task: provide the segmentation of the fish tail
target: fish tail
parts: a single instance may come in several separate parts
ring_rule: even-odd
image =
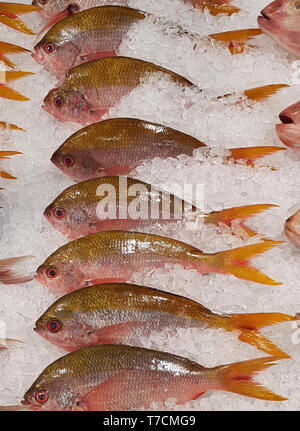
[[[1,62],[3,63],[7,66],[11,68],[14,68],[14,63],[7,58],[6,56],[2,55],[0,55],[0,64]]]
[[[37,11],[41,10],[42,9],[38,6],[26,4],[16,3],[5,2],[1,2],[0,5],[0,14],[5,14],[14,17],[17,15],[20,15]]]
[[[16,179],[18,178],[14,176],[5,171],[0,171],[0,177],[2,178],[9,179],[14,180],[12,179]]]
[[[270,84],[272,85],[268,85],[254,88],[250,89],[244,91],[244,95],[249,99],[253,101],[260,102],[266,100],[270,97],[274,95],[280,90],[284,88],[291,87],[287,84]]]
[[[1,15],[1,10],[0,13],[0,22],[7,26],[16,30],[22,33],[30,35],[35,35],[35,33],[26,26],[23,22],[23,21],[16,17],[14,18],[10,17],[6,15]]]
[[[21,131],[25,131],[24,129],[16,125],[9,123],[5,122],[1,122],[0,120],[0,127],[5,128],[3,129],[14,130]]]
[[[6,159],[10,158],[10,156],[21,154],[23,154],[23,153],[16,151],[0,151],[0,159]]]
[[[231,5],[225,0],[220,2],[220,0],[198,0],[198,1],[195,7],[200,9],[201,10],[205,10],[203,9],[207,8],[210,14],[214,16],[218,15],[219,14],[225,14],[231,16],[232,14],[240,12],[240,10],[238,7]]]
[[[274,146],[258,146],[256,147],[246,147],[240,148],[230,149],[231,154],[227,157],[227,161],[232,159],[235,163],[240,160],[244,160],[247,164],[252,166],[254,165],[254,161],[262,157],[270,155],[280,151],[285,150],[285,148]]]
[[[254,37],[262,34],[261,30],[257,28],[253,29],[247,29],[230,31],[213,34],[209,35],[209,38],[219,42],[226,42],[230,43],[234,42],[243,43],[254,38]]]
[[[0,260],[0,282],[6,285],[15,284],[21,284],[33,280],[34,277],[29,275],[24,275],[24,263],[33,256],[20,256],[22,257],[3,259],[5,260]],[[22,264],[23,264],[22,270],[17,267]]]
[[[34,75],[35,74],[31,72],[17,71],[6,71],[2,73],[0,73],[0,83],[5,84],[8,82],[14,81],[30,75]]]
[[[236,220],[244,221],[251,217],[256,215],[273,207],[277,207],[277,205],[271,204],[259,204],[257,205],[251,205],[229,208],[216,212],[209,213],[205,219],[205,223],[211,223],[217,225],[220,223],[223,223],[230,227],[233,221]],[[242,226],[250,237],[257,235],[257,232],[247,227],[243,222]]]
[[[222,273],[231,274],[238,278],[255,282],[261,284],[272,285],[274,286],[283,284],[275,281],[249,264],[249,260],[254,257],[269,250],[283,241],[273,241],[267,240],[267,241],[260,243],[242,247],[215,254],[215,265],[220,269]]]
[[[256,375],[258,373],[272,366],[276,365],[276,361],[284,358],[278,357],[274,357],[260,358],[217,367],[211,370],[212,372],[216,374],[217,380],[218,388],[223,390],[241,395],[264,400],[273,401],[284,401],[288,399],[274,393],[257,382],[252,380]]]
[[[3,54],[9,54],[26,53],[27,51],[27,53],[31,52],[29,50],[24,48],[17,45],[12,44],[4,42],[0,42],[0,53]]]
[[[273,356],[284,357],[289,358],[289,356],[261,334],[258,330],[265,327],[286,321],[294,321],[296,317],[282,313],[257,313],[255,314],[235,314],[231,315],[230,322],[233,326],[233,329],[240,330],[239,340],[247,343],[256,347],[260,350],[265,352]]]
[[[2,86],[4,85],[0,86],[0,97],[12,100],[19,101],[27,101],[31,99],[29,99],[18,92],[6,86]]]

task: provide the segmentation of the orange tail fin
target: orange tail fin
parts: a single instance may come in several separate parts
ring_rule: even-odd
[[[220,223],[223,223],[230,227],[232,223],[232,221],[237,220],[245,220],[256,215],[273,207],[277,207],[277,205],[269,204],[259,204],[257,205],[250,205],[246,206],[236,207],[225,209],[221,211],[209,213],[205,219],[205,223],[211,223],[217,225]],[[258,234],[243,224],[242,225],[243,229],[245,229],[250,237]]]
[[[264,241],[266,242],[251,245],[214,254],[216,266],[225,274],[231,274],[238,278],[255,282],[260,284],[273,285],[273,286],[282,284],[275,281],[270,278],[269,277],[253,267],[249,263],[250,259],[260,254],[269,250],[283,241]]]
[[[15,177],[7,172],[5,171],[0,171],[0,177],[2,178],[9,179],[13,180],[18,178],[16,177]]]
[[[0,64],[1,62],[3,63],[7,66],[11,68],[14,68],[14,63],[9,60],[6,56],[2,55],[0,55]]]
[[[20,284],[28,282],[34,279],[34,276],[30,275],[24,275],[24,265],[27,260],[33,256],[22,256],[22,257],[3,259],[5,260],[0,260],[0,282],[6,285],[15,284]]]
[[[284,88],[291,87],[287,84],[273,84],[269,85],[245,90],[244,95],[249,99],[254,101],[259,102],[266,100],[270,97],[277,93],[280,90]]]
[[[6,86],[0,86],[0,97],[12,100],[19,101],[27,101],[31,99],[29,99],[18,92]]]
[[[269,340],[259,333],[258,329],[286,321],[294,321],[296,317],[281,313],[258,313],[256,314],[233,314],[230,319],[235,329],[240,331],[239,340],[240,340],[254,346],[263,351],[273,356],[290,357],[282,351]]]
[[[11,156],[19,154],[23,154],[23,153],[16,151],[0,151],[0,159],[9,159],[10,157]]]
[[[1,15],[1,10],[0,13],[0,22],[7,26],[25,34],[31,35],[35,35],[35,33],[31,30],[18,18],[13,18],[3,15]]]
[[[261,35],[262,31],[259,29],[244,29],[242,30],[237,30],[218,33],[209,35],[209,38],[219,42],[229,42],[227,43],[236,42],[243,43],[252,39],[256,36]]]
[[[194,6],[199,9],[203,11],[206,7],[207,8],[210,14],[214,16],[218,15],[219,14],[225,14],[230,16],[235,13],[237,13],[241,10],[237,7],[229,4],[227,3],[230,3],[225,0],[196,0],[198,1],[193,1]]]
[[[1,122],[0,120],[0,127],[6,129],[10,130],[25,131],[22,127],[21,129],[20,127],[13,124],[12,124],[5,122]]]
[[[230,149],[231,155],[227,157],[227,161],[233,159],[235,163],[236,162],[240,160],[243,160],[247,162],[247,164],[253,166],[254,164],[253,162],[259,158],[273,154],[277,152],[285,150],[286,149],[282,147],[272,146],[259,146],[255,147],[246,147],[240,148]]]
[[[35,74],[31,72],[15,71],[4,71],[6,72],[1,72],[0,77],[1,78],[0,83],[2,80],[2,84],[6,84],[8,82],[14,81],[22,78],[29,75],[33,75]]]
[[[217,374],[218,378],[219,388],[225,391],[236,393],[241,395],[264,400],[273,401],[284,401],[288,399],[278,395],[277,395],[268,389],[262,386],[257,382],[253,381],[252,379],[257,373],[277,364],[274,362],[283,358],[277,357],[269,357],[267,358],[261,358],[217,367],[211,370],[212,372]]]
[[[1,2],[0,5],[0,14],[4,14],[11,17],[15,17],[18,15],[20,15],[33,12],[38,11],[41,9],[39,6],[17,3]]]
[[[29,50],[19,46],[12,44],[4,42],[0,42],[0,54],[10,54],[27,53],[31,52]]]

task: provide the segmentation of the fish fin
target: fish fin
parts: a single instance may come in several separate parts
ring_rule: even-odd
[[[6,285],[15,284],[22,284],[30,281],[34,279],[34,276],[20,274],[20,271],[18,271],[18,264],[24,264],[28,259],[34,256],[23,256],[15,258],[11,258],[0,260],[0,282]],[[24,269],[24,265],[23,267],[22,269]]]
[[[220,389],[230,392],[236,393],[241,395],[264,400],[273,401],[284,401],[288,399],[278,395],[251,379],[259,372],[269,368],[277,364],[274,362],[284,358],[281,357],[268,357],[266,358],[260,358],[217,367],[211,370],[215,373],[217,373],[219,377]]]
[[[41,10],[42,9],[38,6],[31,5],[27,4],[15,3],[5,2],[1,2],[0,5],[0,14],[7,14],[11,16],[15,16],[29,13]]]
[[[242,43],[252,39],[254,37],[262,34],[262,31],[259,29],[245,29],[241,30],[237,30],[218,33],[209,35],[209,38],[213,39],[214,41],[231,43],[232,42],[240,42]]]
[[[207,8],[210,14],[214,16],[221,14],[225,14],[231,16],[232,14],[240,12],[240,9],[237,7],[229,4],[228,5],[226,1],[220,3],[220,1],[206,0],[198,0],[198,1],[195,5],[195,7],[203,11],[206,7]]]
[[[23,154],[23,153],[16,151],[0,151],[0,159],[7,159],[11,156],[19,154]]]
[[[12,100],[19,101],[27,101],[31,99],[29,99],[18,92],[6,86],[0,86],[0,97]]]
[[[216,264],[221,270],[224,273],[233,275],[238,278],[262,284],[277,286],[282,284],[273,280],[249,264],[250,259],[260,254],[269,250],[275,246],[284,242],[281,241],[266,241],[261,243],[246,246],[218,253],[215,254]]]
[[[209,213],[205,219],[205,222],[210,223],[217,225],[220,223],[223,223],[230,227],[233,220],[245,220],[256,215],[273,207],[278,207],[277,205],[271,204],[259,204],[257,205],[250,205],[238,207],[228,208],[217,212],[213,212]],[[258,233],[249,229],[250,236],[254,236]]]
[[[11,18],[3,15],[2,16],[0,11],[0,13],[0,22],[7,26],[16,30],[22,33],[30,35],[35,35],[35,33],[31,30],[18,18]]]
[[[244,95],[249,99],[253,101],[260,102],[266,100],[270,97],[276,94],[280,89],[291,87],[287,84],[270,84],[272,85],[268,85],[254,88],[250,89],[244,91]]]
[[[91,331],[89,334],[89,345],[106,344],[121,344],[137,330],[142,329],[147,325],[147,322],[129,321],[130,322],[125,322],[100,328],[99,330]]]
[[[5,122],[1,122],[0,120],[0,127],[4,128],[5,129],[12,130],[23,131],[23,132],[26,131],[22,128],[20,128],[20,127],[10,123]]]
[[[105,52],[98,52],[90,54],[80,54],[79,59],[82,61],[86,62],[95,60],[108,57],[113,57],[117,55],[115,51],[109,51]],[[77,61],[74,63],[77,64]]]
[[[13,54],[24,53],[28,53],[31,51],[17,45],[12,44],[4,42],[0,42],[0,53],[3,54]]]
[[[0,72],[0,83],[2,80],[2,84],[6,84],[8,82],[14,81],[22,78],[29,75],[33,75],[35,74],[31,72],[15,71],[7,71],[3,72]]]
[[[243,160],[247,162],[248,165],[254,166],[253,162],[258,159],[262,157],[270,155],[280,151],[286,150],[286,149],[282,147],[272,146],[259,146],[257,147],[246,147],[240,148],[230,149],[231,155],[227,157],[227,160],[233,159],[235,163],[239,160]]]
[[[0,177],[2,178],[9,179],[13,180],[18,178],[16,177],[15,177],[7,172],[5,171],[0,171]]]
[[[117,278],[103,278],[99,279],[87,280],[84,282],[84,287],[90,287],[98,284],[115,283],[125,283],[127,279],[123,278],[119,278],[115,277]],[[1,282],[1,277],[0,280]],[[0,262],[1,264],[1,260]]]
[[[282,313],[258,313],[256,314],[235,314],[231,315],[231,321],[234,325],[235,329],[241,331],[239,336],[239,340],[255,346],[259,349],[273,356],[290,357],[282,351],[269,340],[257,331],[264,327],[273,325],[281,322],[288,321],[294,321],[296,317]]]
[[[2,55],[0,55],[0,64],[1,62],[3,63],[7,66],[11,68],[14,68],[14,63],[9,60],[6,56]]]

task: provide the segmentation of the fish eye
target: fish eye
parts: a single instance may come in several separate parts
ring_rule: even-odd
[[[46,5],[47,4],[49,0],[39,0],[39,3],[42,5]]]
[[[57,108],[61,108],[62,107],[64,103],[63,104],[63,99],[59,96],[58,96],[54,98],[54,103]]]
[[[38,391],[35,396],[36,401],[40,403],[45,403],[47,401],[48,397],[46,392],[44,391]]]
[[[63,218],[65,214],[64,210],[61,208],[57,207],[56,209],[55,207],[54,213],[55,217],[59,219]]]
[[[54,333],[58,332],[61,328],[61,327],[60,323],[56,320],[49,320],[47,324],[47,328],[50,332]]]
[[[65,158],[64,156],[63,162],[65,166],[69,167],[73,166],[74,162],[73,158],[70,156],[66,156]]]
[[[55,45],[52,43],[48,43],[44,46],[44,50],[47,54],[51,54],[55,52]]]
[[[49,268],[47,272],[47,276],[50,278],[56,278],[58,274],[57,275],[57,271],[53,268]]]

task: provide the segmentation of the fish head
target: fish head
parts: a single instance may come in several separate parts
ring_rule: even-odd
[[[279,115],[280,120],[282,123],[283,124],[300,123],[300,102],[298,102],[294,104],[283,110]]]
[[[67,9],[66,1],[64,0],[33,0],[32,5],[41,7],[40,8],[39,13],[42,18],[46,20],[52,19],[54,17],[59,13],[66,9]]]
[[[48,308],[44,314],[37,320],[34,328],[35,332],[53,344],[69,352],[77,350],[80,348],[85,346],[85,340],[89,333],[88,329],[84,323],[80,321],[80,303],[77,307],[76,301],[72,302],[72,295],[65,295]]]
[[[300,208],[295,214],[287,219],[284,226],[284,231],[287,237],[290,241],[293,244],[298,247],[300,247]]]
[[[43,264],[39,266],[36,272],[35,279],[47,287],[56,294],[64,294],[84,287],[85,276],[80,269],[80,258],[76,259],[76,251],[73,250],[72,243],[68,243],[69,248],[63,247],[59,249],[48,258],[47,258]]]
[[[80,235],[81,229],[86,227],[89,223],[88,210],[88,203],[84,199],[84,190],[78,187],[74,186],[68,188],[62,193],[45,209],[44,214],[46,218],[52,225],[55,228],[63,234],[68,236],[70,238],[76,238]]]
[[[52,155],[51,162],[65,174],[77,181],[82,181],[103,176],[102,172],[105,168],[104,163],[99,162],[99,157],[95,158],[91,140],[86,143],[84,129],[81,130],[79,135],[75,134],[66,140]]]
[[[72,122],[76,123],[85,124],[90,117],[91,106],[86,100],[82,92],[69,86],[63,86],[60,88],[55,88],[50,91],[44,100],[43,109],[52,115],[60,121],[65,122]]]
[[[300,56],[300,0],[275,0],[261,11],[261,16],[258,17],[258,24],[262,31],[270,36],[292,53]]]
[[[299,151],[300,149],[300,124],[297,124],[292,123],[288,124],[277,124],[276,127],[276,131],[277,135],[283,144],[294,149],[295,150]]]
[[[53,74],[58,78],[64,77],[67,71],[71,69],[75,62],[79,51],[72,42],[57,41],[54,37],[48,36],[48,33],[34,48],[32,55],[32,57],[48,71]]]

